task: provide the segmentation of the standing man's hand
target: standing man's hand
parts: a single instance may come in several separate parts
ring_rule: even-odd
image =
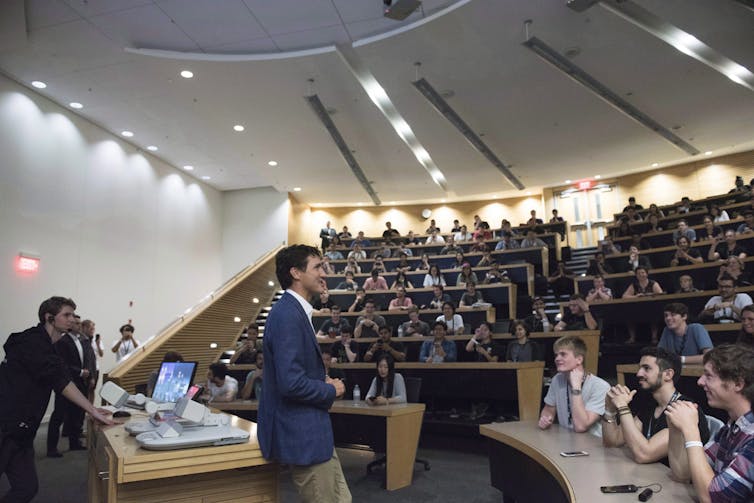
[[[334,387],[336,392],[336,398],[343,398],[345,391],[345,385],[341,379],[333,379],[327,376],[326,382]]]

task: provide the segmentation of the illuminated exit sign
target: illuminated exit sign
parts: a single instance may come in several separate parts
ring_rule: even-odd
[[[24,274],[34,274],[38,272],[40,263],[40,258],[29,254],[19,253],[16,259],[16,265],[15,265],[17,272]]]
[[[591,180],[584,180],[578,182],[578,189],[581,190],[590,190],[592,187],[594,182]]]

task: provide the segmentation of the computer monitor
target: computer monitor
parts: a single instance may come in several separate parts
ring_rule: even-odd
[[[160,402],[175,402],[186,394],[194,379],[197,363],[195,362],[162,362],[160,368],[156,384],[151,398],[155,401]]]

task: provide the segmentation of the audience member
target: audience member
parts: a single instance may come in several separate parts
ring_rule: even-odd
[[[613,295],[611,289],[605,286],[604,278],[600,275],[598,275],[593,278],[593,288],[588,293],[585,300],[589,304],[609,301],[613,299]]]
[[[323,272],[327,275],[335,275],[336,273],[334,266],[330,263],[330,258],[326,256],[323,256],[322,263],[322,267],[321,265]]]
[[[542,219],[538,218],[536,214],[536,210],[531,210],[530,213],[530,218],[527,220],[526,225],[529,226],[534,226],[543,224],[543,223]]]
[[[503,357],[503,350],[500,345],[493,341],[491,336],[493,329],[491,324],[485,321],[481,323],[479,327],[475,330],[474,334],[465,347],[466,352],[475,353],[475,360],[479,362],[497,362]]]
[[[718,204],[713,204],[710,208],[710,215],[712,216],[714,223],[718,223],[725,222],[729,221],[730,219],[729,215],[726,210],[721,209]]]
[[[631,236],[631,240],[629,243],[629,247],[634,246],[641,250],[648,250],[652,247],[648,240],[644,238],[637,232],[633,232]]]
[[[552,213],[552,217],[549,222],[550,223],[552,224],[562,222],[564,221],[564,219],[558,215],[558,210],[553,208]]]
[[[423,253],[420,258],[420,262],[415,269],[415,271],[429,271],[431,267],[431,265],[429,261],[429,255],[425,253]]]
[[[316,335],[319,338],[327,338],[334,340],[340,336],[343,327],[348,326],[350,329],[350,324],[348,320],[341,316],[341,308],[337,305],[333,305],[330,312],[332,316],[322,324]]]
[[[745,234],[754,232],[754,211],[748,210],[743,213],[744,218],[744,222],[739,225],[736,230],[737,235]]]
[[[567,310],[565,310],[563,317],[554,327],[554,331],[596,330],[598,326],[596,319],[592,315],[589,306],[580,293],[575,293],[570,296]]]
[[[719,295],[714,296],[709,299],[699,316],[700,320],[707,322],[713,321],[716,323],[730,323],[739,322],[742,308],[753,303],[751,297],[745,293],[737,293],[736,290],[735,280],[727,273],[720,276],[718,280]]]
[[[355,326],[354,333],[354,338],[369,337],[377,337],[379,328],[385,326],[385,319],[380,315],[375,314],[375,302],[372,298],[365,300],[364,314],[358,318]]]
[[[362,248],[366,248],[372,245],[371,241],[365,237],[363,231],[359,231],[354,239],[351,244],[351,248],[356,248],[354,247],[359,246]]]
[[[704,216],[703,223],[704,227],[700,230],[700,234],[702,234],[702,239],[707,240],[717,240],[718,236],[722,237],[724,234],[723,229],[715,224],[711,216]]]
[[[490,267],[493,261],[491,254],[491,251],[488,249],[482,252],[483,254],[482,258],[477,262],[476,267],[480,268],[485,267]]]
[[[386,241],[380,245],[378,249],[373,253],[373,258],[377,258],[378,256],[384,259],[393,256],[392,254],[391,241]]]
[[[354,259],[355,262],[366,260],[367,256],[365,251],[362,248],[360,244],[356,244],[352,246],[352,250],[348,253],[347,257],[350,264],[350,259]]]
[[[645,269],[651,268],[651,264],[648,258],[641,255],[639,249],[635,246],[631,246],[629,249],[629,255],[627,259],[623,264],[623,272],[635,272],[637,268],[641,267]]]
[[[250,371],[247,375],[244,385],[239,394],[239,399],[248,400],[253,397],[258,400],[260,399],[262,394],[263,370],[264,358],[263,351],[258,351],[255,356],[255,370]]]
[[[724,273],[730,275],[734,280],[736,287],[751,286],[750,276],[745,271],[743,261],[738,256],[732,255],[720,265],[720,271],[718,276],[718,280]]]
[[[618,221],[618,225],[615,229],[614,227],[612,235],[615,239],[616,238],[630,237],[633,233],[628,218],[624,216]]]
[[[612,236],[607,235],[604,239],[600,244],[602,252],[606,255],[612,255],[617,254],[622,252],[621,246],[613,242]]]
[[[659,218],[664,218],[665,214],[655,203],[651,203],[648,209],[648,214],[647,212],[648,217],[653,215],[658,217]]]
[[[395,229],[392,228],[392,225],[389,221],[385,223],[386,229],[382,234],[383,238],[387,240],[392,240],[400,237],[400,232]]]
[[[501,271],[499,263],[493,261],[490,265],[490,269],[485,273],[485,277],[482,284],[491,284],[505,282],[510,282],[507,270],[503,269]]]
[[[660,223],[660,218],[656,215],[652,214],[647,217],[647,222],[649,223],[649,227],[646,232],[649,233],[655,233],[660,232],[664,230]]]
[[[534,229],[529,229],[526,234],[526,236],[520,243],[520,248],[531,248],[536,247],[541,248],[547,246],[545,242],[536,236],[536,233]]]
[[[338,379],[345,382],[345,374],[341,369],[332,367],[333,359],[334,359],[331,348],[325,347],[321,351],[321,357],[323,364],[325,372],[326,379]],[[336,395],[335,399],[342,399],[343,395],[339,396]]]
[[[451,233],[456,233],[461,231],[461,225],[458,219],[454,219],[453,221],[453,225],[451,229]]]
[[[433,328],[433,339],[424,341],[421,347],[419,359],[420,362],[430,363],[453,362],[457,360],[457,354],[455,342],[446,339],[447,325],[441,321],[435,321]]]
[[[372,265],[371,272],[372,274],[376,271],[381,274],[386,274],[387,269],[384,263],[383,258],[381,254],[377,254],[374,258],[374,261]]]
[[[710,247],[708,254],[708,260],[712,261],[719,260],[725,260],[731,256],[737,256],[742,260],[746,258],[747,254],[744,248],[737,243],[737,238],[735,232],[731,229],[727,229],[724,234],[724,241]]]
[[[429,303],[428,308],[433,309],[442,309],[443,305],[447,302],[452,302],[452,297],[448,294],[444,293],[444,285],[433,285],[433,297]]]
[[[519,362],[537,361],[543,359],[541,348],[537,342],[531,340],[529,327],[523,321],[517,320],[511,324],[511,334],[516,339],[508,344],[505,357],[506,361]]]
[[[463,252],[456,252],[451,268],[460,270],[466,262],[466,260]]]
[[[429,236],[427,238],[425,242],[425,244],[441,244],[445,243],[445,239],[443,237],[436,228],[430,232],[428,232]]]
[[[598,251],[590,262],[589,266],[585,274],[589,276],[594,276],[599,275],[604,276],[609,274],[613,274],[613,269],[606,261],[604,252]]]
[[[408,256],[404,253],[400,253],[398,257],[399,261],[394,268],[394,272],[402,273],[406,273],[411,270],[411,266],[408,261]]]
[[[336,247],[334,243],[330,243],[328,247],[327,252],[323,255],[329,258],[331,260],[343,260],[344,258],[342,253],[336,249]]]
[[[116,355],[116,362],[120,362],[125,357],[141,345],[141,344],[133,335],[135,330],[132,324],[123,324],[119,330],[122,337],[116,341],[111,348],[111,351]]]
[[[440,271],[439,267],[435,263],[430,266],[428,273],[425,276],[423,282],[423,287],[427,288],[439,285],[444,287],[446,284],[444,277]]]
[[[348,227],[344,225],[342,230],[338,235],[338,236],[341,240],[348,239],[352,237],[352,235],[349,231]]]
[[[378,361],[386,355],[390,356],[393,360],[401,362],[406,360],[406,351],[404,345],[399,342],[391,341],[392,331],[392,327],[388,326],[383,326],[379,328],[379,339],[371,345],[364,355],[364,361],[368,362],[373,360]]]
[[[668,405],[678,400],[694,401],[690,398],[681,394],[674,385],[680,378],[682,364],[679,356],[659,347],[647,347],[642,350],[637,376],[640,392],[651,393],[654,402],[632,400],[638,390],[631,390],[627,386],[619,384],[610,388],[605,398],[605,412],[602,417],[603,446],[608,447],[628,446],[628,453],[635,462],[645,464],[659,461],[669,466],[668,456],[686,456],[677,449],[669,450],[669,435],[665,413]],[[697,406],[697,422],[705,442],[710,437],[706,419],[701,407]]]
[[[343,271],[344,276],[350,272],[352,275],[361,274],[361,268],[354,257],[350,257],[347,259],[347,263]]]
[[[649,278],[648,268],[639,265],[635,270],[635,279],[627,288],[623,294],[622,298],[633,298],[660,294],[664,293],[659,283]]]
[[[473,234],[473,239],[476,240],[482,239],[482,241],[488,240],[492,239],[493,235],[489,225],[487,221],[482,221],[476,229]]]
[[[432,220],[431,218],[429,227],[426,230],[425,234],[432,234],[433,230],[437,233],[441,232],[440,231],[440,228],[436,226],[436,222],[433,218]]]
[[[676,242],[676,251],[670,262],[671,267],[691,265],[703,263],[703,259],[696,248],[690,248],[690,241],[684,236],[680,236]]]
[[[398,330],[398,337],[419,336],[430,336],[430,328],[428,324],[420,319],[419,314],[419,308],[415,305],[408,309],[409,320],[401,324]]]
[[[468,282],[466,285],[466,292],[462,296],[460,302],[459,307],[471,307],[476,304],[484,302],[482,292],[476,289],[476,284],[472,282]]]
[[[363,287],[365,291],[383,290],[387,290],[389,289],[386,281],[384,277],[380,275],[379,269],[375,269],[373,268],[371,272],[371,276],[364,281]]]
[[[366,395],[366,402],[370,405],[385,405],[397,403],[407,403],[407,397],[404,379],[400,374],[395,372],[394,360],[388,355],[384,355],[377,359],[377,374],[373,379]]]
[[[690,275],[684,274],[679,277],[679,286],[676,293],[689,293],[698,292],[699,290],[694,286],[693,279]]]
[[[697,238],[695,229],[689,227],[687,221],[682,219],[677,222],[677,228],[673,232],[673,241],[677,242],[679,237],[684,236],[688,238],[689,242],[694,242]]]
[[[530,332],[548,332],[554,329],[554,325],[553,321],[545,311],[545,304],[542,297],[537,296],[532,299],[532,314],[528,316],[523,320]]]
[[[633,209],[637,211],[642,210],[643,210],[643,206],[639,204],[636,203],[636,200],[634,196],[630,196],[628,199],[628,205],[623,208],[624,213],[628,211],[629,209]]]
[[[512,239],[512,233],[508,231],[503,231],[501,239],[495,246],[495,250],[503,250],[516,249],[520,247],[519,242]]]
[[[209,367],[207,375],[207,392],[210,402],[227,402],[235,400],[238,393],[238,381],[228,374],[228,370],[226,365],[222,363],[213,363]]]
[[[680,203],[677,204],[676,209],[676,213],[680,214],[690,213],[692,207],[690,198],[684,195],[681,199]]]
[[[403,239],[403,240],[407,246],[411,246],[420,244],[420,239],[416,236],[412,230],[409,230],[407,234]]]
[[[610,387],[608,383],[595,375],[587,374],[584,369],[584,361],[587,351],[586,345],[581,338],[574,336],[560,337],[554,344],[555,362],[558,373],[553,377],[544,401],[545,405],[542,409],[538,425],[542,430],[552,426],[556,416],[561,427],[569,428],[576,432],[588,432],[597,436],[601,435],[600,417],[604,414],[605,396]]]
[[[682,364],[698,364],[702,362],[702,354],[710,350],[713,346],[712,342],[706,329],[700,323],[687,323],[688,313],[688,307],[681,303],[675,302],[665,305],[664,310],[664,317],[666,326],[663,330],[658,346],[670,352],[680,356]]]
[[[641,216],[635,209],[631,208],[629,208],[625,213],[624,218],[630,223],[639,222],[643,221],[642,217]]]
[[[354,274],[351,270],[345,272],[345,280],[339,283],[338,284],[335,289],[340,290],[355,291],[358,286],[354,279]]]
[[[478,279],[476,273],[472,271],[471,266],[468,262],[464,262],[462,266],[461,271],[458,275],[456,281],[456,286],[465,287],[467,283],[472,282],[477,285]]]
[[[413,257],[413,251],[409,248],[407,246],[403,241],[401,241],[398,246],[398,248],[397,252],[399,257],[403,254],[404,254],[408,257]]]
[[[697,383],[705,390],[709,406],[725,410],[730,420],[705,447],[703,443],[703,437],[698,427],[698,410],[694,404],[684,401],[677,401],[669,405],[666,412],[667,421],[673,438],[673,430],[677,431],[677,450],[687,452],[686,463],[676,463],[676,459],[671,457],[671,468],[676,479],[690,478],[700,501],[721,502],[734,502],[754,501],[754,413],[751,406],[754,401],[754,349],[745,346],[725,344],[712,350],[704,356],[704,372]]]
[[[741,314],[741,329],[737,337],[736,342],[738,344],[745,344],[754,347],[754,305],[743,307]]]
[[[388,309],[389,311],[402,310],[406,310],[411,307],[413,303],[410,297],[406,296],[406,290],[404,286],[399,286],[396,290],[396,298],[392,299],[389,304]]]
[[[257,346],[258,336],[258,327],[254,324],[247,328],[246,333],[247,337],[246,338],[232,356],[229,361],[230,364],[253,364],[256,360],[256,354],[260,348]],[[183,361],[182,357],[180,360],[167,360],[163,359],[163,361]],[[155,372],[154,381],[156,384],[157,375]],[[175,352],[168,352],[165,356],[166,358],[170,354]],[[180,354],[176,353],[174,354],[180,357]]]
[[[456,242],[467,242],[473,240],[473,234],[469,232],[466,225],[462,225],[459,232],[453,235]]]
[[[365,309],[366,299],[366,291],[361,287],[357,287],[354,301],[348,309],[348,312],[360,312]]]
[[[332,299],[330,299],[329,291],[325,289],[320,293],[316,299],[311,302],[312,307],[316,313],[325,314],[329,313],[332,308],[336,305]]]
[[[464,331],[464,323],[461,315],[455,313],[455,305],[451,302],[445,302],[442,306],[442,314],[436,318],[435,322],[443,322],[447,331],[452,335],[461,335]]]
[[[454,235],[451,234],[448,238],[444,247],[440,251],[440,255],[454,254],[460,251],[461,252],[463,251],[461,247],[456,244],[455,241]]]
[[[407,275],[405,271],[400,271],[396,274],[396,278],[391,286],[391,290],[395,290],[402,287],[402,288],[407,289],[414,288],[414,286],[410,280],[409,280]]]
[[[482,253],[490,250],[485,241],[485,238],[481,235],[476,236],[474,244],[471,246],[470,251],[472,253]]]
[[[357,361],[359,356],[359,344],[353,339],[352,327],[344,325],[340,331],[340,340],[332,344],[331,349],[331,355],[336,358],[339,363],[352,363]]]
[[[570,271],[566,269],[566,265],[564,261],[558,261],[556,270],[548,277],[547,281],[556,297],[557,298],[569,295],[573,292],[573,282],[574,276]]]

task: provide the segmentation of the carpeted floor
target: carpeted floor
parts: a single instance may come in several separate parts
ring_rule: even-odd
[[[501,493],[490,485],[489,467],[484,443],[479,440],[460,439],[452,437],[440,438],[423,438],[423,446],[419,448],[418,456],[431,462],[431,470],[426,473],[421,465],[416,465],[413,485],[390,493],[381,488],[382,479],[380,470],[371,475],[366,474],[365,465],[375,457],[372,452],[350,449],[337,449],[355,503],[394,502],[409,502],[413,503],[440,502],[489,503],[501,501]],[[58,459],[45,458],[46,425],[42,425],[35,442],[37,457],[37,469],[40,481],[40,490],[34,501],[41,503],[85,503],[87,499],[87,463],[88,455],[86,451],[68,452],[66,439],[61,439],[60,448],[65,457]],[[287,471],[281,477],[281,500],[285,503],[296,503],[298,499]],[[0,497],[7,491],[8,483],[4,476],[0,480]]]

